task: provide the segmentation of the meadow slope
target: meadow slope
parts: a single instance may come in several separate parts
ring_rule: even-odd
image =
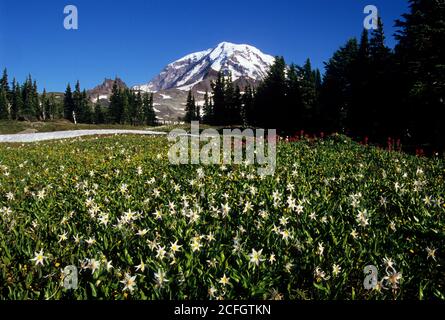
[[[137,136],[112,136],[83,138],[27,144],[0,144],[0,299],[248,299],[445,299],[445,164],[443,160],[420,158],[359,145],[342,136],[331,137],[320,141],[280,142],[277,149],[277,169],[274,176],[258,177],[255,165],[217,166],[170,165],[167,158],[168,143],[165,137]],[[78,270],[78,289],[69,291],[63,288],[64,268],[73,264]],[[364,267],[374,265],[378,271],[376,287],[371,291],[364,288]]]

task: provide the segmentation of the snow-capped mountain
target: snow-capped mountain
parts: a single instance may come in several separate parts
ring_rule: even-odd
[[[274,57],[270,55],[265,54],[258,49],[252,46],[244,44],[235,44],[227,42],[223,42],[213,48],[187,55],[180,59],[166,66],[160,74],[153,79],[147,84],[133,87],[133,89],[148,92],[154,92],[172,89],[186,90],[193,89],[194,91],[210,89],[210,82],[215,79],[218,71],[222,71],[226,73],[230,72],[233,80],[241,86],[248,84],[255,84],[264,78],[270,66],[274,61]]]

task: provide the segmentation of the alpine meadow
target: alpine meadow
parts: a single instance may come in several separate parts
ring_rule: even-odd
[[[70,5],[57,3],[34,4],[36,18],[31,18],[16,5],[0,0],[0,111],[0,300],[126,300],[177,301],[174,307],[206,316],[214,312],[204,304],[228,299],[235,316],[261,309],[274,314],[276,305],[257,305],[267,300],[284,300],[289,303],[304,300],[445,301],[445,0],[354,1],[279,1],[269,9],[251,0],[239,5],[236,16],[220,13],[216,3],[154,4],[139,0],[102,7],[93,1],[77,0]],[[103,29],[102,10],[114,22],[105,33]],[[22,27],[27,16],[33,23],[28,35]],[[50,43],[34,38],[34,32],[43,33]],[[254,301],[251,306],[238,301]]]

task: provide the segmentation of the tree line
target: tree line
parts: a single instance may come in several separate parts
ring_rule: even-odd
[[[56,99],[55,94],[47,94],[45,89],[41,95],[38,93],[36,81],[34,81],[30,74],[22,85],[14,78],[11,86],[8,80],[7,70],[4,69],[2,77],[0,80],[0,119],[13,120],[46,120],[59,118],[61,115],[61,105]]]
[[[53,93],[48,94],[44,88],[42,95],[38,93],[36,81],[29,75],[22,86],[14,79],[10,87],[6,68],[0,81],[0,119],[7,120],[17,120],[40,121],[60,119],[66,119],[72,122],[95,124],[102,124],[109,123],[116,124],[149,125],[157,125],[156,117],[153,106],[153,94],[135,92],[127,88],[119,88],[116,81],[114,82],[109,106],[104,106],[99,100],[91,101],[85,89],[81,90],[79,81],[77,81],[73,92],[69,83],[62,98]]]
[[[397,44],[393,50],[386,46],[383,23],[379,17],[376,29],[369,31],[364,29],[359,40],[352,38],[337,50],[325,65],[325,75],[321,77],[319,70],[313,70],[309,58],[303,66],[287,65],[282,57],[277,57],[264,80],[257,88],[247,87],[242,91],[233,84],[231,77],[220,72],[213,83],[211,93],[206,93],[201,113],[190,91],[187,103],[185,120],[198,120],[211,125],[231,125],[275,128],[283,135],[293,135],[299,132],[326,133],[341,132],[360,140],[394,144],[395,141],[402,141],[405,145],[421,147],[432,151],[445,150],[445,52],[445,1],[409,0],[410,12],[403,15],[401,20],[395,21],[398,28],[396,35]]]
[[[128,88],[119,88],[116,81],[114,81],[110,98],[110,102],[108,106],[103,106],[97,97],[96,102],[92,104],[89,100],[85,90],[81,91],[79,82],[76,83],[74,92],[73,93],[69,84],[68,84],[64,97],[64,118],[73,121],[85,123],[105,124],[103,123],[138,125],[148,125],[152,126],[157,124],[156,117],[153,106],[153,94],[136,92]]]

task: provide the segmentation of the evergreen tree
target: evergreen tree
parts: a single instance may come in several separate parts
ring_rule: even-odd
[[[195,107],[195,119],[196,121],[200,121],[202,120],[201,111],[201,107],[196,103],[195,98],[194,96],[193,98],[193,103]]]
[[[213,115],[213,106],[212,106],[208,92],[209,91],[206,91],[204,97],[203,113],[204,112],[203,118],[203,122],[206,124],[210,124],[212,123]]]
[[[320,70],[317,68],[315,72],[315,81],[316,89],[317,93],[319,93],[321,89],[322,85],[322,80]]]
[[[0,119],[10,119],[10,107],[8,99],[8,93],[5,88],[1,88],[0,91]]]
[[[308,130],[313,130],[314,128],[315,107],[317,103],[316,75],[316,72],[312,70],[310,59],[307,59],[304,65],[300,70],[301,74],[298,78],[297,81],[300,79],[301,84],[300,88],[301,102],[298,101],[298,95],[296,98],[296,102],[297,104],[301,103],[302,107],[302,111],[301,118],[302,124],[301,128]]]
[[[231,124],[237,125],[241,125],[243,124],[242,117],[242,97],[240,87],[237,85],[234,90],[232,94],[231,105],[231,114],[232,112],[231,120]]]
[[[370,111],[368,121],[369,134],[373,140],[384,143],[388,136],[400,136],[400,131],[398,124],[396,109],[397,100],[394,97],[394,74],[395,66],[392,52],[385,44],[385,39],[383,25],[381,18],[378,18],[378,28],[371,32],[369,45],[370,55],[369,86],[366,97],[367,105]]]
[[[126,120],[127,118],[127,123],[134,125],[136,124],[137,108],[137,104],[136,97],[135,93],[131,90],[130,89],[126,89],[125,91],[128,101],[127,115],[125,115]]]
[[[97,124],[101,124],[105,123],[105,118],[99,98],[100,97],[98,97],[95,104],[94,105],[94,123]]]
[[[22,92],[23,108],[20,113],[21,117],[22,117],[28,120],[31,120],[36,118],[36,113],[38,101],[38,97],[36,100],[37,93],[36,90],[36,86],[34,85],[32,80],[31,75],[29,75],[24,84]]]
[[[406,137],[411,139],[411,143],[418,144],[430,143],[435,148],[445,150],[445,128],[444,124],[445,114],[445,45],[445,6],[443,1],[417,0],[409,0],[410,13],[403,15],[403,19],[396,22],[398,28],[397,37],[396,56],[399,72],[396,84],[400,84],[398,92],[400,106],[398,113],[404,123]]]
[[[11,118],[11,114],[10,95],[9,83],[8,80],[7,69],[5,68],[3,72],[3,76],[0,80],[0,119],[9,119]]]
[[[12,93],[11,115],[12,120],[17,120],[21,111],[23,108],[22,92],[21,91],[20,85],[14,78],[13,82]]]
[[[226,99],[225,90],[226,85],[225,84],[224,74],[220,71],[217,76],[216,81],[212,83],[211,88],[212,86],[213,98],[213,125],[221,125],[225,124],[227,117]]]
[[[323,132],[324,130],[323,126],[322,125],[321,104],[320,99],[321,95],[322,81],[320,70],[317,68],[315,71],[315,81],[316,97],[316,101],[313,110],[314,115],[313,124],[314,128],[313,128],[315,132]]]
[[[83,109],[83,103],[82,94],[79,81],[77,81],[75,87],[75,89],[73,93],[74,109],[73,110],[75,114],[76,120],[79,124],[79,122],[84,122],[83,115],[84,110]]]
[[[8,79],[7,69],[6,68],[3,70],[3,74],[1,79],[0,80],[0,90],[4,89],[8,94],[10,91]]]
[[[142,97],[140,92],[137,92],[135,95],[135,100],[134,98],[135,103],[135,107],[134,124],[140,125],[144,123],[144,113],[143,102]]]
[[[121,122],[122,114],[122,103],[121,92],[118,87],[116,79],[113,84],[112,93],[110,100],[109,112],[110,120],[113,123],[119,123]]]
[[[369,95],[373,93],[369,92],[370,70],[370,57],[369,34],[367,29],[363,29],[361,38],[357,54],[352,64],[353,64],[351,76],[351,100],[347,110],[346,109],[347,117],[346,122],[347,132],[357,137],[361,137],[370,135],[370,125],[369,120],[373,112],[373,106],[370,104]]]
[[[31,97],[33,113],[37,119],[42,119],[42,112],[41,105],[37,88],[37,83],[34,79],[32,86]]]
[[[346,117],[352,104],[352,94],[353,72],[357,58],[358,50],[357,39],[350,39],[345,45],[335,52],[333,56],[325,65],[325,74],[320,95],[321,113],[323,115],[322,126],[327,132],[344,132],[346,129]]]
[[[266,77],[262,83],[258,88],[255,100],[256,119],[255,120],[256,125],[263,127],[279,129],[279,131],[283,131],[281,120],[289,114],[289,107],[286,103],[286,77],[285,73],[286,65],[283,57],[276,57],[274,64],[270,68]]]
[[[129,90],[130,89],[125,89],[121,90],[121,112],[122,112],[120,124],[127,124],[131,123],[131,115],[130,104],[131,94]]]
[[[224,107],[224,114],[226,115],[222,120],[222,124],[225,125],[230,125],[235,124],[236,116],[235,114],[236,112],[234,108],[234,93],[235,93],[231,74],[229,73],[225,76],[224,87],[224,99],[225,103],[223,107]]]
[[[197,115],[195,101],[191,90],[189,90],[186,103],[184,121],[187,123],[196,120],[196,113]]]
[[[250,85],[248,85],[245,89],[245,91],[242,97],[242,104],[241,117],[243,126],[247,127],[248,126],[254,126],[255,124],[254,95],[255,95],[254,91]]]
[[[286,84],[286,90],[284,104],[287,110],[285,115],[282,120],[282,130],[287,134],[292,135],[296,130],[300,130],[305,128],[305,106],[302,100],[302,80],[304,76],[304,73],[300,67],[299,69],[296,65],[292,64],[289,68],[287,73]]]
[[[86,90],[84,89],[81,94],[81,96],[79,108],[79,122],[86,123],[92,123],[93,121],[93,117],[90,103]]]
[[[72,93],[70,84],[68,83],[64,96],[63,107],[64,118],[71,121],[74,121],[73,116],[73,112],[75,109],[75,104]]]
[[[149,94],[145,92],[143,99],[143,107],[144,119],[144,123],[149,126],[153,126],[156,125],[156,117],[153,105],[153,93]]]

